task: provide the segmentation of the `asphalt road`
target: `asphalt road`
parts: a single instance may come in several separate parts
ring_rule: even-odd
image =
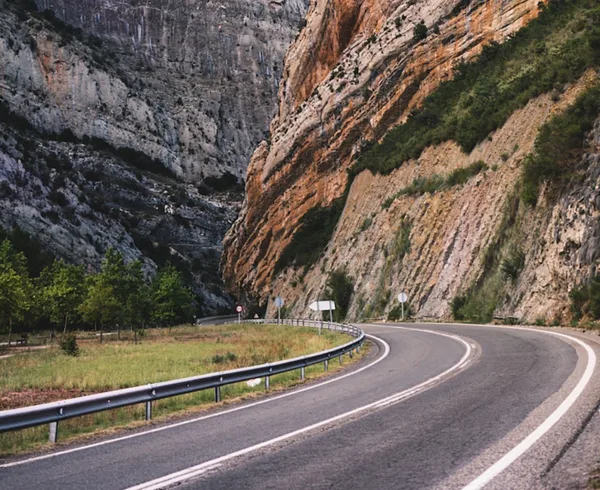
[[[239,407],[173,427],[12,466],[0,466],[0,488],[31,489],[88,489],[163,488],[160,480],[155,486],[143,484],[180,472],[181,488],[216,489],[301,489],[310,488],[379,489],[462,488],[528,435],[564,400],[581,377],[587,359],[584,349],[557,337],[535,331],[467,326],[412,324],[408,330],[366,325],[365,330],[382,340],[363,364],[365,369],[332,382]],[[491,481],[490,488],[531,488],[539,483],[539,475],[558,454],[579,425],[579,417],[585,417],[585,410],[579,410],[578,417],[566,417],[516,462]],[[401,393],[447,372],[414,395]],[[468,344],[446,336],[415,330],[420,328],[460,335]],[[282,439],[253,450],[243,451],[276,438]],[[467,364],[458,365],[468,352]],[[400,394],[384,403],[376,402]],[[237,457],[229,456],[236,452],[244,453]]]

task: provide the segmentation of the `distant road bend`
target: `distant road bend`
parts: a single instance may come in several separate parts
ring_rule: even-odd
[[[363,325],[376,347],[360,365],[332,379],[306,385],[293,391],[234,406],[187,421],[26,459],[7,461],[0,465],[0,487],[18,489],[153,489],[173,487],[195,489],[326,489],[518,488],[538,488],[596,403],[593,393],[598,375],[595,369],[598,344],[569,334],[518,328],[433,324]]]

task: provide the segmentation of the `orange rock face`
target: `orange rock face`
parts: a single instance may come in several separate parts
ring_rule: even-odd
[[[509,0],[501,3],[489,1],[478,2],[457,12],[452,12],[459,2],[447,0],[429,0],[415,3],[390,0],[317,0],[309,12],[306,26],[288,53],[280,93],[279,115],[271,123],[271,142],[263,142],[253,155],[248,172],[246,201],[240,216],[226,237],[222,267],[226,282],[234,293],[246,293],[262,300],[271,293],[274,265],[296,230],[300,219],[308,210],[318,205],[325,206],[342,194],[347,182],[347,170],[352,165],[364,141],[382,138],[390,128],[402,122],[410,111],[444,80],[451,77],[454,64],[473,59],[489,41],[501,42],[538,15],[538,0]],[[416,43],[413,39],[413,27],[423,19],[430,32],[426,40]],[[439,29],[439,34],[432,32],[435,24]]]

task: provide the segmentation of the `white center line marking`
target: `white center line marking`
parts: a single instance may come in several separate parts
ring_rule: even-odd
[[[390,354],[390,347],[385,341],[377,337],[370,335],[365,335],[379,342],[384,346],[384,353],[374,361],[367,365],[343,375],[335,377],[326,381],[320,383],[255,402],[243,405],[211,414],[180,422],[132,434],[87,445],[20,460],[0,465],[0,468],[6,468],[30,463],[102,446],[119,442],[170,429],[216,417],[222,416],[228,414],[278,400],[324,386],[329,384],[359,373],[377,364],[385,359]]]
[[[413,329],[406,330],[418,331],[450,338],[463,344],[466,348],[466,352],[458,362],[443,372],[415,386],[372,403],[368,404],[300,429],[234,452],[183,470],[131,487],[125,490],[159,490],[188,480],[201,475],[229,460],[233,459],[292,438],[302,434],[371,409],[378,409],[405,399],[430,388],[447,375],[464,367],[472,351],[470,344],[458,336],[429,330]],[[390,348],[383,340],[379,339],[386,345],[386,351]],[[390,327],[400,329],[403,327]]]

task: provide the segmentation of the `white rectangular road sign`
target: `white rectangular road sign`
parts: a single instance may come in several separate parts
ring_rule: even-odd
[[[335,305],[334,301],[315,301],[309,305],[309,308],[313,311],[326,311],[335,310]]]

